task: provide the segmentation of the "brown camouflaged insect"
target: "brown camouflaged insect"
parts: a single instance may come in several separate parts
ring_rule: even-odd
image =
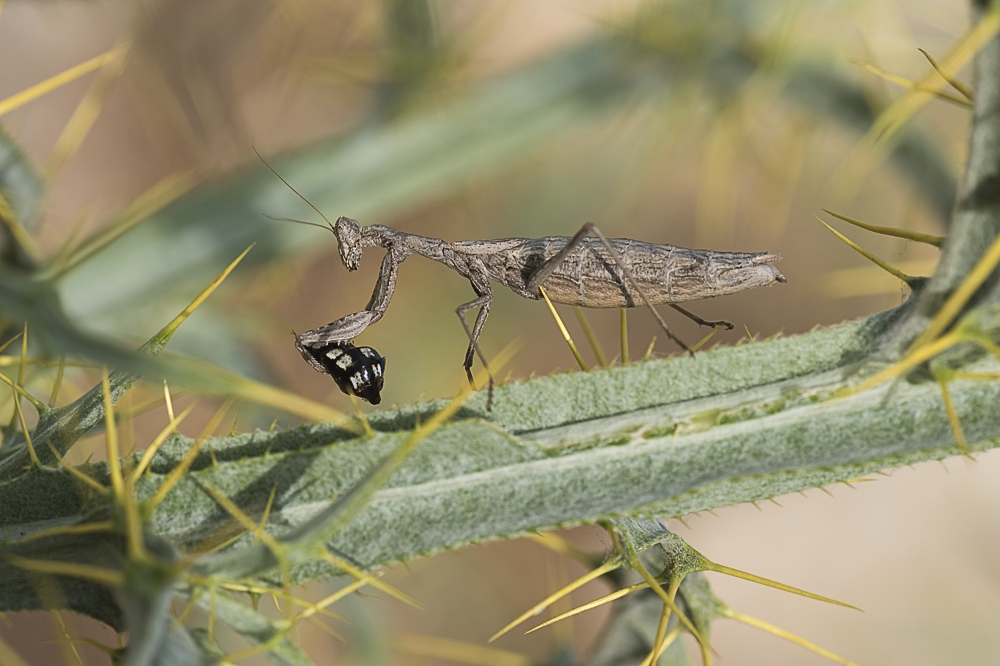
[[[469,280],[478,297],[455,308],[470,341],[463,364],[471,383],[474,354],[489,369],[477,343],[488,315],[492,297],[491,280],[496,281],[523,297],[534,300],[542,299],[540,286],[554,303],[596,308],[648,307],[667,336],[687,351],[688,347],[671,331],[654,306],[665,303],[702,325],[733,327],[728,321],[705,321],[677,304],[714,297],[786,281],[773,264],[781,256],[769,253],[733,253],[697,250],[625,239],[607,239],[597,227],[587,222],[573,238],[558,236],[535,239],[517,238],[452,242],[401,232],[382,225],[361,226],[351,218],[341,217],[330,227],[338,240],[341,260],[348,270],[358,270],[363,251],[371,246],[387,249],[371,300],[364,310],[296,336],[296,347],[313,367],[313,351],[336,341],[351,340],[384,315],[395,289],[399,265],[413,253],[444,264]],[[474,326],[470,329],[464,313],[475,308],[480,308]]]
[[[490,369],[477,343],[489,313],[492,297],[491,280],[502,284],[526,299],[541,300],[541,287],[554,303],[594,308],[648,307],[667,336],[686,351],[690,348],[671,331],[654,306],[666,304],[703,326],[733,328],[728,321],[705,321],[677,304],[735,293],[787,280],[772,264],[782,257],[771,253],[733,253],[691,249],[626,239],[608,239],[593,223],[586,223],[573,237],[516,238],[451,242],[407,233],[380,225],[361,226],[356,220],[341,216],[334,225],[314,206],[302,197],[329,225],[306,223],[330,229],[337,239],[342,262],[349,271],[357,270],[364,250],[375,246],[387,250],[372,297],[365,309],[296,336],[296,346],[309,365],[326,374],[321,353],[333,343],[350,341],[384,315],[396,287],[399,265],[413,253],[447,266],[469,280],[478,297],[455,308],[470,341],[463,366],[471,384],[473,359],[477,354],[486,369]],[[470,329],[464,313],[479,307],[475,323]],[[490,399],[491,403],[493,378],[490,373]]]

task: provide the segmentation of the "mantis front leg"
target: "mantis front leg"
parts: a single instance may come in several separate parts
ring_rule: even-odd
[[[379,276],[371,298],[365,310],[348,315],[325,325],[296,335],[296,347],[302,356],[313,368],[322,373],[328,372],[315,357],[318,351],[334,342],[346,342],[354,339],[370,325],[382,318],[394,292],[398,275],[398,267],[402,260],[390,249],[383,260]]]

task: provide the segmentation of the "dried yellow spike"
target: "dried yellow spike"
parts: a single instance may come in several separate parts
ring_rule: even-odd
[[[747,625],[764,631],[805,648],[816,654],[846,666],[860,666],[854,662],[839,656],[804,639],[792,633],[757,618],[738,612],[727,607],[723,612],[724,616],[735,620]]]
[[[19,421],[32,464],[36,468],[40,469],[42,465],[36,454],[24,416],[20,403],[19,395],[14,390],[13,395],[15,418]]]
[[[0,192],[0,222],[6,226],[11,235],[17,243],[28,255],[32,261],[36,264],[41,262],[43,257],[41,249],[30,233],[15,213],[9,201]]]
[[[232,404],[232,400],[227,400],[216,412],[205,427],[205,428],[177,466],[173,468],[152,498],[147,501],[147,507],[151,510],[158,506],[180,480],[194,462],[198,455],[205,441],[216,429]]]
[[[908,285],[913,286],[917,283],[917,279],[913,277],[906,275],[858,245],[839,232],[817,216],[813,217],[846,244],[866,258],[874,263],[887,272],[896,277]]]
[[[939,90],[948,83],[938,72],[943,71],[950,75],[958,71],[971,60],[981,47],[994,37],[1000,27],[1000,12],[994,10],[985,13],[982,18],[953,48],[942,62],[940,69],[923,77],[918,83],[920,90],[913,90],[903,95],[877,117],[869,132],[869,136],[884,144],[911,118],[934,97],[927,90]]]
[[[607,573],[621,567],[621,563],[614,560],[610,561],[580,577],[551,594],[540,602],[533,606],[492,636],[487,641],[491,643],[524,621],[539,614],[555,602],[565,597],[577,589]]]
[[[348,396],[354,406],[356,415],[362,426],[365,436],[371,437],[375,434],[357,397],[353,392],[349,392]]]
[[[389,595],[406,604],[419,610],[425,610],[424,606],[414,599],[397,589],[381,581],[375,576],[359,569],[350,563],[333,555],[332,553],[326,552],[323,557],[332,565],[344,571],[359,581],[366,581],[367,584]]]
[[[140,461],[131,472],[127,480],[127,485],[134,485],[146,470],[158,450],[170,435],[175,432],[180,423],[190,414],[196,403],[191,403],[177,418],[171,418],[171,420],[160,432],[144,452]]]
[[[112,487],[116,500],[120,502],[124,500],[124,480],[120,464],[114,409],[110,388],[107,368],[103,367],[101,383],[102,387],[107,457]]]
[[[80,77],[105,66],[122,56],[127,46],[120,45],[102,54],[68,69],[7,98],[0,101],[0,116],[5,114],[30,102],[45,94],[54,90]]]
[[[533,660],[517,653],[455,640],[414,634],[399,634],[391,640],[395,650],[409,654],[476,666],[532,666]]]
[[[622,367],[630,364],[629,351],[627,321],[627,310],[624,308],[620,308],[620,354]]]
[[[712,562],[706,560],[706,570],[715,572],[739,578],[808,598],[857,610],[861,610],[852,605],[830,598],[816,594],[775,581]]]
[[[70,271],[91,256],[101,250],[191,189],[195,183],[192,172],[182,170],[166,176],[137,197],[122,210],[72,249],[62,249],[54,256],[52,261],[43,274],[46,278],[57,279]]]
[[[0,663],[6,664],[10,666],[30,666],[19,654],[4,641],[0,638]]]
[[[964,432],[948,388],[947,383],[943,378],[938,381],[942,393],[942,397],[949,423],[956,441],[956,445],[964,455],[971,456],[971,452],[964,434]]]
[[[607,360],[590,324],[582,310],[579,306],[573,306],[573,310],[595,355],[595,356],[602,368],[606,368],[608,365]]]
[[[55,407],[59,393],[61,389],[61,385],[64,377],[64,373],[66,365],[66,355],[61,355],[55,380],[54,380],[48,405],[51,408]]]
[[[959,286],[950,296],[926,328],[910,347],[911,352],[934,339],[944,331],[958,315],[972,296],[989,276],[1000,262],[1000,236],[998,236]]]
[[[560,621],[618,599],[641,589],[649,587],[648,583],[642,582],[623,588],[573,609],[557,616],[529,630],[524,633],[529,634]]]
[[[115,587],[124,587],[124,576],[122,572],[91,565],[61,561],[44,560],[25,558],[18,556],[7,556],[6,561],[11,564],[24,570],[47,574],[65,576],[89,580]]]
[[[573,355],[582,371],[586,372],[590,370],[585,363],[572,338],[551,301],[542,287],[538,288],[550,310],[564,339],[567,343]]]
[[[117,56],[109,59],[104,63],[90,89],[78,105],[57,141],[50,156],[43,169],[47,180],[53,180],[65,164],[76,152],[98,117],[115,83],[122,73],[130,46],[127,42],[116,47]]]
[[[913,91],[930,93],[960,106],[967,107],[971,106],[969,99],[952,94],[936,88],[925,85],[898,75],[892,74],[873,65],[874,64],[859,60],[853,60],[852,63],[857,65],[875,75]]]
[[[878,234],[901,238],[931,245],[935,247],[940,247],[944,240],[944,236],[939,236],[897,228],[873,225],[869,224],[848,216],[834,212],[828,209],[822,208],[823,211],[835,217],[858,227]]]
[[[111,521],[99,521],[77,525],[62,526],[34,532],[20,540],[23,542],[59,535],[70,535],[109,532],[113,530],[113,525]]]
[[[932,66],[950,85],[961,93],[969,101],[973,100],[974,94],[971,88],[957,79],[951,74],[942,68],[930,54],[923,49],[917,49],[922,53]]]

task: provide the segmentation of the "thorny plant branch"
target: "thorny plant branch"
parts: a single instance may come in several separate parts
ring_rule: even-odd
[[[900,357],[934,317],[950,294],[955,290],[1000,232],[1000,36],[995,36],[981,50],[975,60],[973,115],[965,177],[937,270],[917,296],[907,306],[907,314],[886,337],[881,346],[881,353],[892,359]],[[1000,280],[995,272],[968,304],[968,308],[1000,301]],[[979,21],[986,12],[1000,11],[998,3],[975,0],[973,4]]]

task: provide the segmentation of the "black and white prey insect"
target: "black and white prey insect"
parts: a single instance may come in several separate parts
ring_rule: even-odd
[[[297,339],[296,345],[305,360],[318,371],[330,375],[345,394],[359,396],[374,405],[380,404],[384,380],[385,358],[372,348],[366,346],[358,347],[347,341],[332,341],[325,345],[314,345],[307,347],[300,344]]]
[[[443,264],[469,280],[477,297],[455,309],[469,339],[463,365],[471,384],[474,355],[490,370],[477,342],[489,313],[492,296],[491,280],[499,283],[526,299],[541,300],[543,291],[555,303],[592,308],[628,308],[645,305],[668,337],[686,351],[690,348],[672,332],[654,306],[666,304],[703,326],[733,326],[727,321],[706,321],[677,304],[731,294],[787,280],[772,264],[780,260],[780,255],[765,252],[749,253],[698,250],[626,239],[609,239],[593,224],[587,223],[572,237],[514,238],[452,242],[406,233],[381,225],[361,226],[356,220],[342,216],[333,224],[314,206],[302,197],[325,221],[337,239],[340,258],[347,270],[358,270],[364,249],[378,247],[386,250],[373,294],[365,309],[296,336],[296,346],[305,359],[316,369],[328,373],[315,356],[333,343],[352,340],[383,316],[395,290],[400,264],[413,253]],[[480,309],[471,329],[465,318],[466,311]],[[490,394],[492,398],[493,378],[490,374]]]

